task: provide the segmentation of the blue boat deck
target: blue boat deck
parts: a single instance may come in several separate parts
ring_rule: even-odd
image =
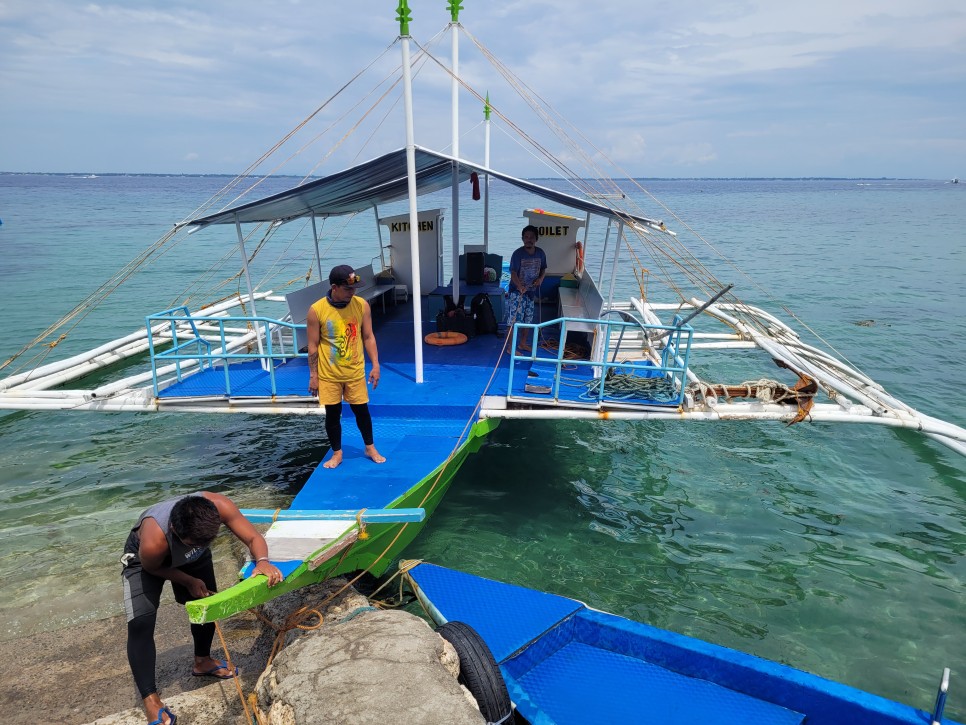
[[[424,382],[418,385],[415,380],[415,359],[413,345],[412,303],[403,303],[387,307],[385,313],[377,308],[373,310],[373,325],[379,351],[381,378],[378,388],[370,393],[370,408],[375,416],[379,413],[402,418],[425,418],[426,408],[445,408],[441,413],[467,416],[471,413],[501,357],[504,336],[489,335],[473,337],[466,344],[443,347],[423,343]],[[229,364],[227,382],[225,369],[219,366],[194,373],[160,391],[161,401],[196,397],[267,398],[272,396],[270,373],[258,361]],[[309,402],[307,358],[293,357],[275,363],[274,372],[277,397],[301,397]],[[501,362],[501,370],[492,389],[496,395],[505,394],[509,361],[505,357]],[[435,303],[423,301],[423,315],[437,312]],[[435,331],[435,322],[428,319],[423,322],[423,334]]]
[[[374,327],[379,351],[381,378],[377,388],[369,392],[375,445],[388,461],[377,465],[364,456],[362,443],[349,405],[343,406],[343,462],[336,470],[318,466],[289,507],[296,510],[340,510],[387,507],[433,471],[467,438],[480,398],[499,364],[499,373],[490,389],[505,395],[509,360],[501,354],[504,336],[477,336],[463,345],[444,347],[423,344],[424,383],[416,384],[413,345],[412,304],[402,304],[374,310]],[[208,396],[232,399],[271,397],[270,373],[262,369],[258,360],[228,365],[228,383],[224,367],[219,366],[192,374],[160,391],[162,401]],[[305,404],[316,400],[308,392],[307,358],[291,358],[276,365],[274,372],[277,395],[304,399]],[[434,323],[426,322],[424,332],[435,331]],[[324,425],[319,420],[319,437],[325,436]],[[229,384],[232,396],[225,394]]]
[[[370,408],[375,416],[416,420],[424,418],[428,408],[444,415],[470,416],[484,390],[487,394],[526,404],[546,405],[584,409],[602,404],[625,406],[676,406],[680,395],[669,379],[649,361],[640,360],[626,367],[615,363],[608,369],[603,392],[599,391],[601,366],[587,362],[593,338],[591,334],[569,332],[564,351],[560,354],[560,323],[555,321],[557,303],[542,303],[537,318],[552,320],[535,330],[539,343],[533,354],[520,352],[514,361],[503,350],[506,333],[471,337],[465,344],[448,346],[422,345],[424,382],[416,385],[411,301],[373,310],[373,322],[379,348],[382,377],[379,389],[371,394]],[[277,356],[271,371],[264,369],[260,359],[215,366],[190,374],[157,392],[161,404],[191,399],[221,400],[238,402],[265,399],[284,404],[310,404],[313,400],[307,391],[307,358]],[[442,307],[442,297],[433,295],[423,299],[423,333],[436,331],[435,315]]]
[[[674,723],[714,723],[718,725],[744,725],[748,723],[832,725],[871,723],[878,725],[920,725],[929,721],[925,712],[773,662],[592,609],[575,600],[421,563],[407,573],[436,621],[461,621],[473,627],[488,645],[502,671],[511,699],[528,722],[578,723],[599,722]]]

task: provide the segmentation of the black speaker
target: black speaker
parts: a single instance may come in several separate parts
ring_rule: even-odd
[[[465,254],[466,264],[466,284],[470,286],[482,286],[484,279],[485,256],[483,252],[470,252]]]

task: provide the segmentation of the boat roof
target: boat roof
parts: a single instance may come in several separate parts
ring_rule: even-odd
[[[400,149],[332,175],[307,183],[262,199],[192,220],[190,226],[236,223],[285,222],[314,214],[318,216],[337,216],[359,212],[408,197],[406,149]],[[475,163],[442,154],[420,147],[415,147],[415,159],[417,196],[451,187],[453,177],[453,165],[457,165],[459,181],[463,182],[473,173],[486,174],[551,201],[576,209],[610,218],[636,222],[657,229],[664,228],[660,221],[634,215],[498,172]]]

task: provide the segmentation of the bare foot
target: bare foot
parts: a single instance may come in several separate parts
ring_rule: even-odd
[[[378,464],[384,463],[386,460],[386,458],[380,454],[377,450],[374,445],[367,445],[365,448],[365,455],[369,458],[374,462]]]
[[[333,469],[337,467],[341,464],[343,456],[342,451],[340,450],[332,453],[332,455],[329,460],[323,463],[323,467],[329,469]]]

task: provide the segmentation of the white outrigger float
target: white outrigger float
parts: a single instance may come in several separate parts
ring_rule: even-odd
[[[187,606],[192,622],[213,621],[328,577],[364,569],[379,575],[421,529],[463,461],[502,419],[674,420],[683,422],[752,421],[870,424],[917,430],[960,454],[966,454],[966,429],[913,410],[838,355],[804,339],[777,315],[741,300],[675,232],[637,206],[647,195],[637,182],[608,180],[589,153],[580,172],[554,158],[528,135],[518,134],[564,180],[540,184],[501,173],[489,163],[490,117],[495,113],[510,131],[520,129],[458,74],[459,2],[450,0],[453,58],[448,66],[424,48],[411,60],[408,4],[399,3],[401,63],[397,69],[405,108],[405,148],[372,154],[371,160],[250,202],[236,191],[245,182],[255,191],[264,180],[249,169],[197,214],[183,221],[84,303],[83,312],[159,251],[206,237],[237,252],[238,267],[228,279],[244,278],[245,293],[227,295],[215,285],[211,301],[192,310],[187,302],[162,311],[143,310],[145,327],[90,351],[26,369],[17,367],[32,349],[42,361],[83,309],[80,305],[0,366],[0,409],[120,412],[180,412],[321,415],[325,412],[309,393],[304,321],[308,305],[325,294],[328,267],[349,261],[364,280],[357,292],[372,304],[383,378],[371,402],[380,449],[390,460],[375,471],[349,456],[338,469],[314,472],[287,511],[247,510],[252,521],[270,521],[269,553],[287,578],[270,592],[258,576]],[[501,277],[506,261],[488,242],[495,220],[518,231],[520,214],[542,231],[539,243],[548,255],[548,276],[540,291],[537,322],[502,325],[499,335],[477,335],[461,345],[438,347],[425,341],[448,297],[458,308],[482,293],[502,312],[507,285]],[[449,154],[415,144],[410,69],[428,62],[441,67],[452,81],[453,131]],[[459,151],[458,100],[461,88],[486,106],[484,158],[465,159]],[[362,219],[372,214],[371,250],[353,242],[354,258],[323,254],[326,221]],[[508,184],[522,203],[511,209],[490,209],[490,183]],[[538,98],[532,105],[559,135],[564,127]],[[482,213],[460,215],[469,194],[482,200]],[[524,329],[538,344],[522,353],[516,339]],[[513,86],[531,92],[497,62],[494,66]]]

